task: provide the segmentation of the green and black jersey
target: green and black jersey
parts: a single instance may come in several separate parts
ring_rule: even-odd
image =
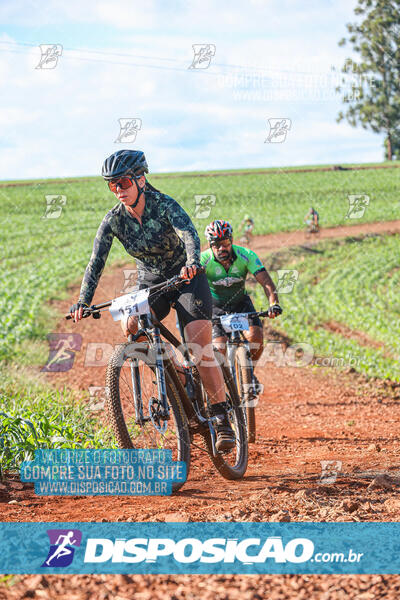
[[[79,301],[90,304],[104,268],[114,237],[120,241],[128,253],[136,259],[139,274],[146,273],[160,276],[166,279],[176,274],[182,266],[200,263],[200,241],[196,230],[189,216],[174,199],[153,189],[147,189],[145,193],[145,205],[141,225],[138,220],[131,216],[121,201],[109,211],[101,223],[96,235],[90,260],[85,272],[80,292]]]
[[[256,253],[249,249],[232,244],[233,257],[234,259],[227,272],[223,266],[215,257],[211,248],[201,253],[201,263],[206,269],[206,273],[210,288],[214,304],[221,306],[227,307],[236,305],[247,293],[245,289],[245,281],[248,273],[255,274],[266,270]]]

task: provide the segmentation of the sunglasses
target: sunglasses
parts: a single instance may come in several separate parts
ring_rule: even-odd
[[[211,246],[217,248],[222,247],[220,246],[227,248],[231,245],[232,241],[229,239],[224,239],[222,240],[216,241],[211,243]]]
[[[108,186],[110,190],[111,191],[115,193],[116,192],[118,187],[119,187],[123,190],[127,189],[133,185],[133,179],[138,179],[142,176],[131,177],[125,176],[117,180],[111,181],[108,182]]]

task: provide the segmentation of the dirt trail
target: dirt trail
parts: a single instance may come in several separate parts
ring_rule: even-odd
[[[322,228],[318,234],[310,234],[306,235],[304,231],[282,232],[253,237],[250,248],[259,253],[263,253],[280,250],[288,247],[305,244],[309,245],[325,239],[342,238],[349,236],[357,236],[369,234],[377,234],[400,233],[400,219],[395,221],[371,223],[350,224],[350,225],[325,228]]]
[[[30,485],[9,481],[0,490],[1,521],[358,521],[398,521],[400,517],[399,485],[400,481],[400,412],[396,410],[400,397],[399,388],[369,383],[364,377],[334,369],[281,367],[268,363],[257,371],[264,390],[257,409],[258,440],[250,448],[249,466],[245,478],[238,482],[229,482],[220,477],[207,459],[194,450],[194,464],[187,483],[174,497],[131,497],[55,497],[41,498],[35,495]],[[24,576],[5,593],[0,586],[0,597],[63,598],[68,588],[74,598],[106,598],[121,597],[156,598],[323,598],[395,598],[400,581],[398,576],[365,576],[214,576],[152,576],[144,577],[106,576],[81,577]],[[65,383],[79,390],[87,390],[90,385],[104,386],[105,366],[86,366],[88,343],[103,343],[105,351],[123,340],[122,333],[109,314],[105,312],[99,321],[86,319],[77,325],[62,320],[56,331],[80,333],[83,345],[70,372],[45,376],[58,386]],[[105,272],[93,300],[99,302],[120,294],[123,284],[123,265]],[[324,230],[325,237],[339,236],[386,231],[400,231],[400,221]],[[292,234],[276,234],[255,239],[253,249],[269,251],[299,242],[300,232]],[[340,461],[336,466],[339,472],[335,483],[321,484],[321,461]],[[71,289],[71,301],[56,304],[65,313],[79,291],[77,286]],[[375,476],[385,472],[389,477],[369,487]],[[170,313],[165,322],[174,331],[174,317]]]

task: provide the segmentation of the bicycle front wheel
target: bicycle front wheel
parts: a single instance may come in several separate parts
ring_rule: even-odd
[[[252,374],[252,368],[247,357],[247,349],[243,346],[239,346],[235,354],[235,370],[237,387],[241,403],[246,420],[247,434],[249,443],[254,443],[256,436],[255,405],[257,399],[251,389],[253,381]]]
[[[228,416],[236,437],[236,443],[235,448],[226,452],[219,452],[215,457],[213,453],[210,434],[209,432],[204,433],[209,455],[215,467],[224,478],[231,480],[239,479],[243,477],[246,471],[248,462],[248,450],[247,435],[245,419],[235,383],[228,368],[224,363],[224,358],[221,354],[219,362],[223,373],[225,385],[225,396],[228,409]],[[206,400],[206,395],[203,388],[203,396]]]
[[[106,374],[107,410],[119,448],[152,449],[166,449],[172,451],[172,460],[185,462],[188,477],[190,462],[190,439],[187,421],[178,392],[171,376],[171,364],[165,359],[164,366],[169,417],[166,422],[157,418],[158,392],[153,352],[148,344],[128,342],[120,345],[114,352],[109,361]],[[174,492],[185,482],[174,482],[172,488]]]

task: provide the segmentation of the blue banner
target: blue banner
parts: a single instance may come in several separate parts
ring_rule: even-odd
[[[163,495],[172,494],[172,483],[186,481],[187,471],[185,461],[172,461],[172,451],[160,449],[95,450],[67,449],[42,449],[35,451],[35,460],[23,462],[20,468],[20,481],[34,482],[35,494],[40,495]]]
[[[0,573],[7,574],[63,573],[78,574],[92,573],[213,574],[396,574],[400,574],[400,523],[146,523],[0,523]]]

